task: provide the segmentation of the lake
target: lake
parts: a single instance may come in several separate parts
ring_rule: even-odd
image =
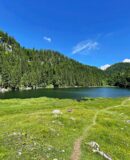
[[[121,97],[130,96],[130,89],[125,89],[113,87],[112,88],[108,87],[102,88],[104,87],[93,87],[91,88],[68,88],[62,89],[64,88],[56,89],[40,89],[36,90],[20,91],[12,91],[4,93],[0,93],[0,99],[20,98],[33,98],[44,97],[61,98],[82,99],[80,98],[87,97],[110,97],[114,98],[117,97]]]

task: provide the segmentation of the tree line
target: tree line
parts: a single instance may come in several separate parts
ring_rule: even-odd
[[[114,86],[118,86],[124,88],[130,88],[130,63],[119,63],[115,64],[110,67],[105,71],[107,75],[107,81],[108,85]]]
[[[6,88],[10,88],[14,90],[22,88],[30,87],[34,89],[34,88],[41,87],[63,87],[86,86],[102,86],[104,85],[106,81],[106,77],[105,73],[101,70],[95,67],[87,66],[89,65],[84,65],[69,58],[55,51],[47,50],[26,49],[26,48],[20,46],[20,45],[15,39],[11,37],[6,33],[0,31],[0,87]]]

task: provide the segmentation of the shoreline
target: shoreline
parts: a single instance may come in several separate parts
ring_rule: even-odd
[[[30,87],[25,88],[21,88],[14,90],[10,88],[0,88],[0,93],[3,93],[11,91],[26,91],[31,90],[46,89],[64,89],[75,88],[73,89],[78,88],[76,89],[81,88],[120,88],[117,86],[109,86],[105,85],[107,86],[70,86],[58,87],[54,88],[56,87],[38,87],[34,88]]]
[[[121,88],[117,86],[111,86],[105,85],[107,86],[70,86],[58,87],[54,88],[56,87],[34,87],[36,88],[29,87],[25,88],[21,88],[14,90],[13,90],[10,88],[1,88],[0,86],[0,93],[4,93],[14,91],[14,92],[17,91],[27,91],[31,90],[46,89],[74,89],[78,88],[76,89],[83,88]],[[123,89],[128,89],[126,88],[125,88]]]

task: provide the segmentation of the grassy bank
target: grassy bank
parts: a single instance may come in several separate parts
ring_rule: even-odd
[[[74,159],[89,160],[102,160],[103,158],[98,154],[91,151],[93,150],[89,147],[88,142],[95,141],[100,145],[101,150],[108,154],[115,160],[130,160],[130,124],[128,120],[130,120],[130,100],[127,98],[107,99],[103,98],[91,99],[79,102],[75,100],[64,100],[45,98],[37,98],[35,99],[24,99],[0,100],[0,159],[4,160],[13,160],[17,159],[24,160],[66,160],[73,159],[72,155],[74,151],[74,145],[76,141],[80,137],[82,137],[82,140],[77,152],[82,152]],[[60,110],[61,114],[56,115],[52,113],[55,109]]]

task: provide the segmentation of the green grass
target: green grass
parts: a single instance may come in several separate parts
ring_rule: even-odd
[[[74,142],[81,136],[83,136],[83,140],[81,146],[81,160],[104,160],[101,156],[95,153],[93,153],[88,145],[88,142],[93,141],[97,142],[100,146],[103,151],[111,156],[113,160],[130,160],[130,124],[126,122],[130,119],[130,100],[127,101],[128,98],[104,99],[106,98],[89,99],[79,102],[75,100],[65,100],[46,98],[38,98],[34,99],[22,99],[0,100],[0,160],[13,160],[17,159],[22,160],[69,160],[71,156],[73,149]],[[93,118],[98,111],[95,125],[93,125],[85,134],[85,129],[91,125],[93,121]],[[52,111],[58,109],[63,113],[58,116],[53,116]],[[68,112],[68,109],[72,109],[72,112]]]

